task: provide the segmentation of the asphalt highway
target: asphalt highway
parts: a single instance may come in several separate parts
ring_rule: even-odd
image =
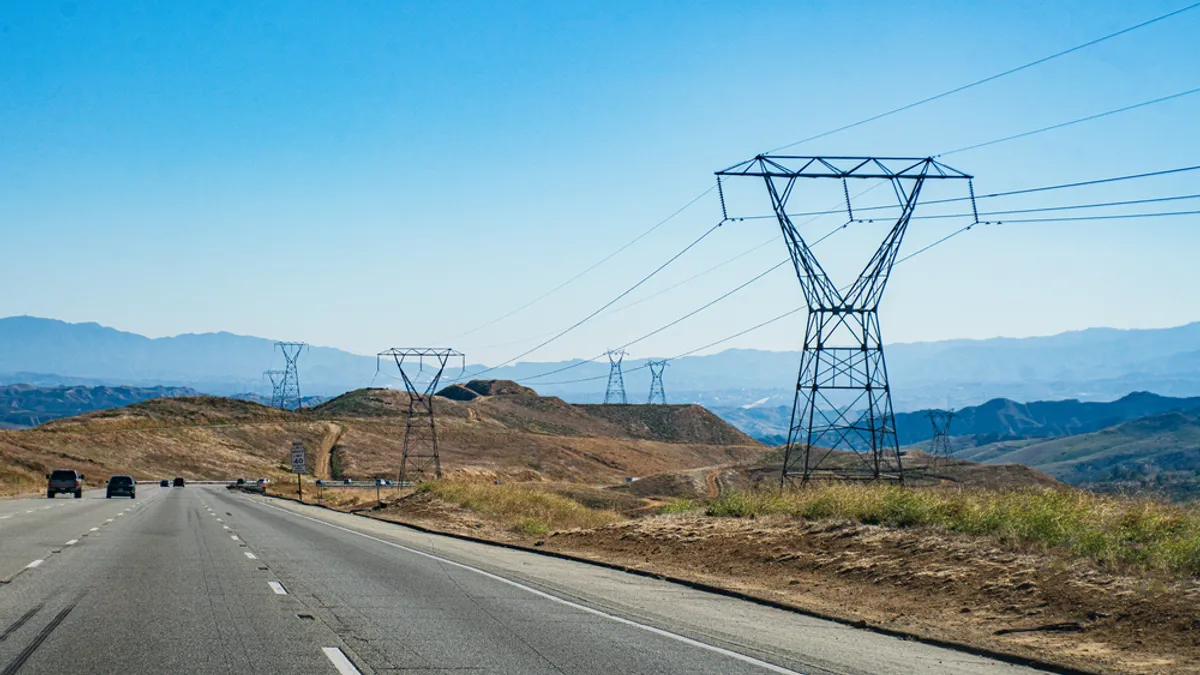
[[[0,675],[55,673],[379,673],[620,674],[755,675],[773,673],[880,675],[891,673],[931,673],[937,675],[1023,675],[1039,671],[854,629],[618,571],[416,532],[399,526],[208,486],[164,488],[139,485],[139,499],[103,499],[103,492],[72,498],[0,501]]]

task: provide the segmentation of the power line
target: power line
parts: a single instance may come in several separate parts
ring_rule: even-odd
[[[1200,87],[1199,87],[1147,101],[1079,118],[1026,132],[971,145],[940,153],[933,157],[940,157],[985,147],[1050,131],[1124,112],[1145,107],[1200,92]]]
[[[622,345],[620,349],[627,348],[677,324],[709,308],[787,264],[792,260],[788,257],[752,278],[700,307],[669,323]],[[521,378],[522,381],[528,381],[568,371],[597,361],[606,354],[602,353],[591,358],[573,363],[545,372]],[[816,246],[847,226],[850,221],[831,230],[813,242],[812,247]]]
[[[503,315],[462,333],[457,337],[463,337],[476,332],[508,318],[524,310],[546,298],[594,270],[658,229],[716,189],[715,184],[695,197],[671,214],[616,250],[582,271],[523,305]]]
[[[477,377],[482,374],[492,371],[514,362],[548,345],[564,336],[590,320],[632,292],[659,273],[702,241],[722,226],[726,221],[722,220],[701,235],[649,274],[602,306],[574,324],[526,351],[503,362],[472,374],[467,377]]]
[[[912,219],[940,219],[970,217],[974,215],[987,216],[1029,213],[1038,213],[1134,205],[1196,199],[1200,198],[1200,193],[1128,200],[1044,207],[990,211],[981,211],[976,214],[970,213],[948,214],[936,214],[920,216],[913,216]]]
[[[1106,35],[1047,56],[972,82],[873,116],[772,149],[767,153],[773,153],[860,126],[975,87],[1070,54],[1175,16],[1196,8],[1200,6],[1200,1],[1124,29]]]
[[[1058,222],[1080,220],[1121,219],[1144,217],[1152,217],[1200,215],[1200,210],[1190,211],[1127,214],[1083,217],[1062,217],[1058,218],[1005,220],[992,223],[986,222],[971,223],[912,253],[897,260],[895,265],[901,264],[930,250],[972,229],[978,225],[999,225],[1007,223],[1034,222]],[[669,358],[668,361],[675,360],[706,350],[765,327],[806,309],[804,305],[784,313],[731,335]],[[705,306],[652,332],[625,345],[631,345],[674,325],[708,307],[781,266],[776,265],[755,278]],[[571,380],[537,383],[541,386],[553,386],[588,382],[608,378],[607,374],[595,377],[581,378]],[[593,361],[589,360],[532,377],[540,377],[577,367]],[[646,364],[624,371],[628,373],[646,369]],[[533,378],[520,378],[524,380]]]

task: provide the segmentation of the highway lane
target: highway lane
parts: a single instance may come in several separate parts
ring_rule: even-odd
[[[777,673],[1025,675],[1036,671],[861,631],[670,584],[586,565],[419,533],[393,525],[209,487],[167,488],[74,546],[62,550],[0,588],[0,675],[59,672],[198,673],[382,672],[579,673],[754,674]]]
[[[139,497],[136,501],[125,498],[104,499],[104,489],[85,491],[79,500],[65,494],[49,500],[44,496],[0,501],[0,583],[10,580],[32,562],[45,559],[68,542],[88,535],[93,527],[99,528],[123,516],[123,512],[146,501],[156,499],[158,487],[143,490],[143,486],[139,486]]]

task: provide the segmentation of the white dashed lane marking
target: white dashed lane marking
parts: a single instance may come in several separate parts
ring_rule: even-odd
[[[44,559],[38,559],[31,562],[25,566],[25,569],[30,569],[35,568],[41,565],[44,561]]]
[[[95,532],[99,530],[99,527],[94,527],[90,528],[89,532]]]
[[[266,583],[268,583],[269,587],[273,590],[275,594],[280,595],[287,595],[287,592],[284,588],[279,582],[275,581],[270,581]]]
[[[80,540],[76,539],[72,539],[64,543],[67,546],[72,546],[76,544]]]
[[[321,649],[325,655],[334,666],[340,675],[361,675],[361,673],[339,648],[335,647],[326,647]]]
[[[236,535],[230,535],[232,540],[237,541],[239,540],[239,537]]]
[[[245,550],[244,554],[248,559],[253,560],[257,559],[257,556],[253,553]]]

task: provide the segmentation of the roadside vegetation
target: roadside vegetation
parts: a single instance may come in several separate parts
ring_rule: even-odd
[[[1200,576],[1200,509],[1145,500],[1102,496],[1074,490],[1009,491],[928,489],[910,489],[885,485],[826,484],[795,491],[735,491],[694,507],[713,517],[753,517],[773,515],[814,520],[846,520],[895,528],[931,527],[977,536],[986,536],[1011,545],[1065,550],[1075,557],[1088,558],[1108,566],[1129,566],[1181,576]],[[685,505],[670,505],[673,511],[686,511]]]
[[[496,485],[491,483],[441,480],[421,484],[418,491],[467,509],[479,515],[496,521],[517,533],[536,536],[557,530],[597,528],[624,520],[620,514],[608,509],[593,509],[567,497],[530,486],[507,484]]]

